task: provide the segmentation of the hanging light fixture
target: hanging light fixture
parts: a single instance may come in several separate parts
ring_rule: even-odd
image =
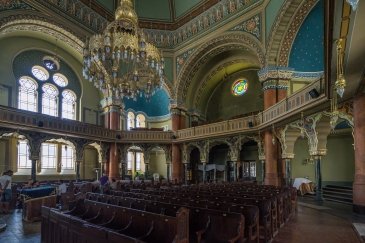
[[[346,85],[346,81],[344,77],[343,66],[343,59],[344,55],[343,50],[343,38],[342,40],[341,38],[336,41],[337,47],[337,78],[335,84],[335,89],[338,95],[342,98],[345,90]]]
[[[102,91],[105,97],[123,98],[124,97],[136,100],[138,96],[144,96],[148,101],[156,90],[162,87],[164,80],[164,60],[159,51],[155,46],[147,42],[143,32],[138,25],[138,17],[133,6],[132,0],[121,0],[120,4],[115,13],[115,20],[108,25],[102,34],[95,35],[86,41],[84,51],[84,61],[83,74],[86,79],[93,83],[96,87]]]

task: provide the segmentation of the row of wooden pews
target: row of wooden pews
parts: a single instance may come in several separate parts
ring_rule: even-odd
[[[69,211],[63,213],[54,209],[42,208],[42,242],[96,242],[100,241],[115,242],[215,242],[269,242],[283,225],[295,211],[296,198],[291,188],[281,188],[266,186],[249,185],[241,183],[231,183],[229,184],[209,184],[197,186],[170,187],[166,188],[130,189],[121,191],[115,190],[109,195],[93,193],[85,193],[85,199],[81,199],[74,203],[74,207]],[[60,228],[62,233],[58,232]]]

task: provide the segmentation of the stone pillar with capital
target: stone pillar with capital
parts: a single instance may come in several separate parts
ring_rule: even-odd
[[[321,164],[321,157],[320,155],[316,155],[314,156],[315,162],[315,168],[316,186],[316,197],[315,197],[317,201],[323,201],[322,185],[322,181]]]
[[[267,67],[262,69],[258,72],[260,83],[261,81],[264,93],[264,109],[267,109],[279,102],[287,97],[287,91],[289,84],[295,70],[289,68],[283,67]],[[266,130],[264,134],[264,144],[266,157],[265,170],[265,184],[270,185],[280,185],[280,179],[278,173],[278,144],[276,141],[275,135],[270,130]]]
[[[121,124],[121,115],[124,111],[124,105],[120,98],[112,97],[106,97],[100,102],[104,112],[105,122],[104,121],[105,128],[112,130],[120,130]],[[119,167],[119,155],[117,146],[116,142],[110,144],[109,159],[107,167],[107,171],[109,178],[116,178],[116,179],[120,178]]]
[[[365,152],[365,94],[360,94],[354,98],[353,104],[354,124],[354,129],[355,167],[355,172],[353,186],[353,211],[360,214],[365,214]]]

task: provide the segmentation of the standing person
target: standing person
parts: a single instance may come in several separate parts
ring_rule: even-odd
[[[60,180],[59,183],[60,183],[58,187],[57,196],[57,203],[60,203],[61,196],[62,194],[67,192],[67,187],[66,183],[62,180]]]
[[[9,213],[9,204],[11,200],[12,195],[12,191],[11,186],[13,171],[11,170],[9,170],[2,174],[4,175],[0,177],[0,181],[2,196],[1,201],[6,204],[3,204],[3,209],[5,213]]]
[[[102,194],[103,192],[104,186],[107,184],[109,179],[106,173],[104,173],[102,177],[99,179],[100,183],[100,190]]]

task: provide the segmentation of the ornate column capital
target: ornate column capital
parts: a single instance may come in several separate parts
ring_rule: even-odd
[[[259,81],[262,83],[264,91],[270,89],[288,89],[290,80],[292,79],[294,72],[294,68],[269,66],[264,68],[259,71],[258,70]]]
[[[125,106],[121,98],[117,98],[113,96],[112,97],[108,97],[104,98],[100,101],[101,106],[105,113],[106,112],[112,111],[117,112],[115,111],[119,112],[124,111]]]

